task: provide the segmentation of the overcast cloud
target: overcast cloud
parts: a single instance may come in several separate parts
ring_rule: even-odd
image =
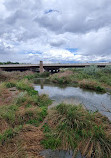
[[[109,0],[54,0],[0,0],[0,62],[9,61],[25,63],[38,63],[41,59],[45,62],[62,62],[60,63],[69,62],[111,62],[111,1]]]

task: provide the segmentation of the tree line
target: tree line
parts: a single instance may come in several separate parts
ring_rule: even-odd
[[[0,62],[0,65],[4,65],[11,64],[19,64],[19,62],[14,62],[9,61],[5,62]]]

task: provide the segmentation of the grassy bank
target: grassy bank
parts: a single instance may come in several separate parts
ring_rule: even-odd
[[[44,72],[40,74],[40,73],[29,71],[24,71],[22,72],[18,71],[14,71],[10,72],[2,71],[0,69],[0,81],[7,81],[11,79],[18,80],[20,80],[24,78],[25,79],[32,80],[36,78],[44,78],[49,77],[50,73],[48,72]]]
[[[108,119],[97,112],[93,113],[90,112],[86,110],[81,106],[68,105],[64,104],[59,104],[56,109],[51,111],[49,118],[48,123],[44,124],[43,129],[43,130],[45,134],[45,138],[42,142],[42,144],[46,147],[44,148],[58,149],[71,150],[71,148],[74,152],[74,156],[79,151],[87,158],[92,158],[90,157],[99,158],[110,158],[111,156],[111,123]]]
[[[47,95],[43,95],[39,96],[37,90],[36,92],[32,86],[32,83],[26,79],[23,79],[19,81],[11,80],[10,81],[1,83],[1,93],[6,87],[6,89],[8,88],[13,91],[13,87],[15,92],[16,89],[18,92],[18,94],[11,104],[11,105],[6,106],[6,105],[0,107],[0,118],[5,120],[8,124],[14,127],[14,126],[19,125],[26,123],[33,123],[37,122],[36,126],[38,125],[40,121],[43,121],[43,118],[46,116],[47,112],[47,106],[51,104],[52,101],[49,99]]]
[[[37,74],[32,72],[1,72],[0,93],[0,149],[0,157],[7,158],[7,152],[9,157],[14,158],[19,158],[40,157],[39,152],[44,149],[56,149],[73,150],[75,155],[79,150],[87,158],[92,158],[90,157],[99,158],[110,158],[111,152],[111,123],[108,119],[97,112],[93,113],[86,110],[81,106],[78,106],[62,104],[58,105],[57,108],[48,111],[48,107],[52,102],[47,95],[39,95],[37,91],[34,90],[33,85],[33,80]],[[86,88],[93,89],[104,92],[104,83],[99,81],[100,78],[93,77],[89,74],[86,75],[90,77],[88,78],[83,77],[84,74],[83,71],[87,71],[82,69],[73,69],[67,70],[53,75],[49,78],[54,82],[64,84],[62,83],[73,84],[79,84],[79,86]],[[3,78],[1,78],[5,76],[5,80],[3,82]],[[40,74],[46,77],[46,74]],[[107,74],[105,69],[103,72]],[[105,83],[105,85],[111,86],[110,85]],[[110,74],[110,70],[108,73]]]
[[[106,68],[97,68],[97,67],[92,65],[92,66],[84,68],[78,69],[70,69],[64,70],[57,74],[52,74],[54,75],[50,76],[50,80],[55,83],[64,84],[77,85],[83,88],[89,89],[101,92],[104,92],[108,90],[109,89],[111,89],[111,67],[109,66],[104,67]]]
[[[11,158],[14,154],[15,157],[20,157],[22,153],[24,158],[26,156],[28,152],[34,156],[36,157],[39,152],[38,152],[34,155],[32,151],[28,149],[30,145],[30,143],[28,144],[27,140],[30,138],[29,142],[32,138],[34,142],[35,141],[38,140],[40,136],[36,137],[34,141],[33,136],[35,134],[41,134],[41,140],[43,137],[41,132],[39,129],[40,124],[42,123],[44,119],[47,115],[47,108],[52,102],[48,97],[47,95],[39,95],[37,91],[35,91],[33,87],[33,83],[29,79],[28,81],[27,76],[31,76],[34,74],[31,72],[27,73],[29,72],[22,73],[18,72],[11,72],[8,79],[6,76],[9,76],[6,74],[10,74],[7,72],[3,72],[2,76],[5,76],[5,81],[0,82],[0,123],[1,121],[0,128],[0,156],[4,158],[7,157],[7,152]],[[31,130],[33,135],[25,140],[25,137],[27,137],[29,130],[30,132]],[[26,143],[27,141],[27,147],[25,150],[24,147],[26,147]],[[18,79],[17,76],[14,74],[18,74]],[[19,149],[19,144],[20,146],[20,152]],[[37,147],[40,148],[40,145]],[[13,73],[13,77],[11,74]],[[35,131],[34,133],[33,131],[34,129]],[[25,129],[25,134],[24,132]]]

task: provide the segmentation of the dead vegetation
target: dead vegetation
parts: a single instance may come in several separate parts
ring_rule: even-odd
[[[31,71],[22,71],[24,72],[16,71],[7,72],[5,71],[0,71],[0,81],[4,81],[12,79],[17,80],[23,79],[25,76],[33,75],[34,73]]]
[[[40,142],[41,142],[42,139],[43,141],[44,135],[42,131],[39,127],[35,127],[31,125],[25,125],[21,133],[20,134],[22,139],[24,143],[23,144],[23,148],[25,152],[28,157],[29,158],[35,157],[38,158],[42,158],[40,155],[40,151],[44,150],[43,149],[43,147]]]
[[[47,107],[51,102],[51,100],[45,95],[39,96],[37,90],[36,92],[32,86],[32,83],[26,79],[24,79],[24,75],[26,75],[26,72],[19,75],[18,71],[17,73],[18,76],[15,77],[16,74],[9,74],[9,79],[6,79],[6,81],[0,83],[0,123],[1,121],[0,128],[0,158],[30,158],[41,158],[40,154],[39,153],[43,148],[41,144],[40,143],[43,138],[43,133],[41,129],[39,126],[43,121],[47,114]],[[19,80],[18,81],[19,78],[23,78]],[[14,75],[13,77],[11,76]]]
[[[10,105],[17,96],[18,94],[18,90],[15,88],[10,88],[8,89],[6,88],[4,83],[1,83],[0,86],[0,106],[6,105]]]
[[[10,140],[7,141],[4,145],[0,145],[0,158],[43,158],[40,155],[40,151],[44,150],[43,149],[43,147],[40,143],[44,136],[42,131],[39,127],[35,127],[31,125],[24,125],[22,129],[15,137]]]

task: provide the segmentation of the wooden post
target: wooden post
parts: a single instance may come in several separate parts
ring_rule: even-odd
[[[40,61],[40,73],[43,73],[44,71],[43,65],[43,61]]]

